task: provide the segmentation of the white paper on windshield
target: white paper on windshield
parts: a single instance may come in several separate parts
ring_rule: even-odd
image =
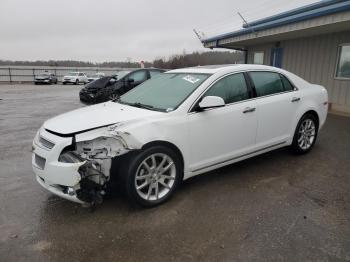
[[[194,77],[190,75],[186,75],[188,76],[183,77],[183,79],[193,84],[199,81],[200,79]]]

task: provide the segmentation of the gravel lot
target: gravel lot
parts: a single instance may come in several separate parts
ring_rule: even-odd
[[[78,99],[78,91],[82,86],[68,86],[0,85],[0,261],[216,261],[350,261],[350,118],[330,115],[313,151],[305,156],[294,156],[286,148],[250,159],[186,181],[170,202],[153,209],[133,209],[122,195],[107,200],[96,211],[92,213],[76,204],[57,198],[37,185],[31,167],[31,143],[36,131],[45,120],[60,113],[83,106]]]

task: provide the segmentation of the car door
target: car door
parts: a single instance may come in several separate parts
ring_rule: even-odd
[[[79,73],[78,76],[79,83],[80,82],[84,82],[84,74],[83,73]]]
[[[86,74],[84,73],[82,73],[81,80],[82,82],[87,83],[88,82],[88,78]]]
[[[192,172],[196,172],[214,165],[226,162],[250,152],[254,149],[257,124],[257,119],[255,110],[256,106],[244,74],[242,73],[236,73],[224,77],[215,82],[204,94],[202,98],[206,96],[218,96],[223,98],[225,102],[225,106],[201,111],[190,112],[188,116],[189,130],[189,142],[191,153],[190,168]]]
[[[258,122],[257,136],[256,139],[257,149],[274,146],[285,143],[290,137],[294,131],[291,125],[295,117],[295,115],[298,109],[300,97],[298,96],[299,92],[284,75],[282,75],[276,72],[262,71],[258,71],[254,72],[249,72],[252,84],[255,89],[257,98],[256,97],[256,102]]]
[[[148,79],[148,75],[147,70],[139,70],[129,74],[129,75],[126,79],[126,92],[134,88],[135,87]]]

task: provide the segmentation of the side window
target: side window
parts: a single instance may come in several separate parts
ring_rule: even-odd
[[[147,79],[147,75],[145,70],[141,70],[143,71],[138,71],[129,75],[129,79],[133,79],[135,83],[136,82],[142,82],[146,80]]]
[[[150,74],[150,78],[152,78],[160,74],[162,72],[154,70],[150,70],[149,72]]]
[[[270,72],[251,72],[249,73],[254,84],[257,94],[257,96],[264,96],[277,93],[283,92],[284,90],[283,86],[282,81],[278,73]]]
[[[204,96],[218,96],[224,99],[226,105],[227,104],[232,103],[244,100],[249,98],[249,95],[245,79],[243,73],[239,73],[237,74],[230,75],[226,77],[225,77],[217,82],[206,92]]]
[[[290,82],[284,75],[280,74],[280,78],[281,77],[285,92],[286,91],[290,91],[294,90],[294,87]]]
[[[79,76],[84,76],[84,74],[83,73],[79,73]]]

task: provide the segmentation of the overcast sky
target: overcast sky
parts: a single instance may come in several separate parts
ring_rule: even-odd
[[[145,60],[150,61],[158,57],[166,57],[177,53],[197,51],[206,51],[193,32],[193,27],[202,31],[208,36],[241,28],[242,22],[236,13],[240,12],[250,21],[286,10],[315,2],[315,0],[217,0],[127,0],[123,1],[109,0],[0,0],[0,59],[19,60],[47,60],[51,59],[62,60],[67,59],[97,62],[106,61],[126,61],[128,57],[133,61]]]

